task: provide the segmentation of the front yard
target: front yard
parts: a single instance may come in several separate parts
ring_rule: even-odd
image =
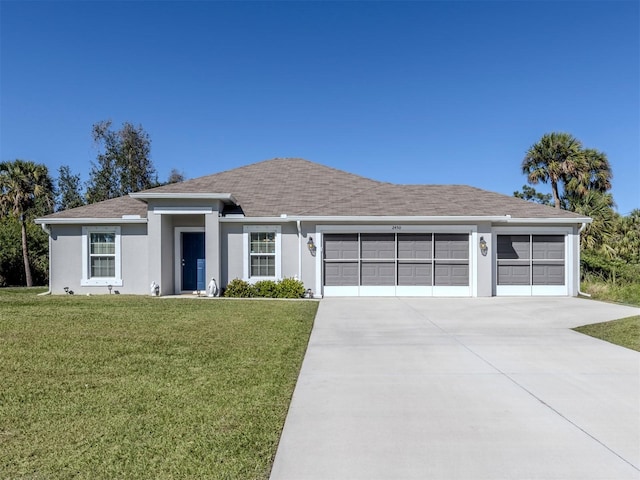
[[[313,301],[170,299],[120,296],[72,296],[36,297],[37,289],[1,289],[0,300],[0,478],[92,478],[267,478],[318,305]]]

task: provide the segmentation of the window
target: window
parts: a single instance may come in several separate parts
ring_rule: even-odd
[[[81,281],[81,285],[86,286],[96,286],[105,285],[122,286],[120,252],[120,227],[104,227],[83,227],[82,241],[83,259],[83,276]]]
[[[259,280],[262,279],[276,279],[280,278],[280,226],[244,226],[245,242],[245,249],[244,272],[245,279]]]

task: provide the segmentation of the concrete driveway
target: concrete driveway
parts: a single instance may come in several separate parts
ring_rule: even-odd
[[[640,353],[572,332],[571,327],[640,314],[640,309],[574,298],[479,298],[475,299],[361,298],[322,299],[271,474],[271,480],[410,479],[640,479]]]

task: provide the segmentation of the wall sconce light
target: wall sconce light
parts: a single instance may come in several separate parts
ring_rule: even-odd
[[[112,292],[113,287],[112,285],[108,285],[107,287],[109,291],[109,294],[113,293]]]
[[[480,238],[479,245],[481,253],[484,256],[486,256],[488,252],[488,247],[487,243],[484,238],[484,237],[481,236]]]
[[[315,256],[316,250],[316,245],[315,245],[312,237],[310,235],[307,244],[309,250],[311,254],[311,255]]]

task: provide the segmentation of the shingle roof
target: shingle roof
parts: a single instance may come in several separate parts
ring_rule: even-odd
[[[83,218],[120,218],[124,215],[140,215],[141,218],[147,218],[147,203],[128,196],[116,198],[55,213],[42,218],[49,219],[57,219],[68,218],[72,219]]]
[[[520,199],[464,185],[400,185],[377,181],[301,159],[277,158],[210,175],[147,190],[139,193],[160,194],[199,194],[230,193],[236,198],[246,217],[275,217],[283,214],[301,216],[499,216],[510,215],[515,218],[554,218],[570,220],[583,217],[574,213],[537,204]],[[124,214],[139,214],[146,217],[145,203],[128,196],[54,214],[46,218],[118,217]]]

